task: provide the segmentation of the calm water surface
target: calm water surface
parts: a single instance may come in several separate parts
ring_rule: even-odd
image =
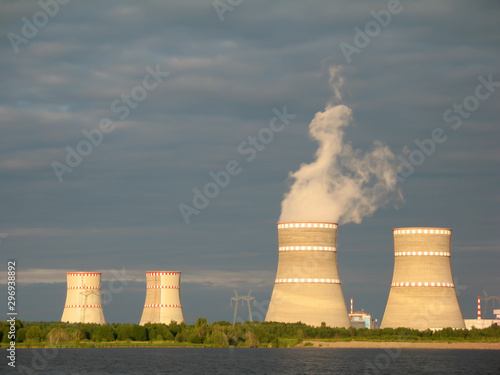
[[[250,349],[246,348],[100,348],[96,349],[17,349],[16,370],[6,365],[5,354],[0,360],[0,374],[59,374],[82,375],[113,374],[146,374],[150,375],[161,374],[304,374],[312,375],[321,374],[477,374],[483,375],[490,374],[500,375],[500,351],[488,350],[433,350],[405,349],[401,350],[377,349],[334,349],[296,348],[291,349],[269,348]]]

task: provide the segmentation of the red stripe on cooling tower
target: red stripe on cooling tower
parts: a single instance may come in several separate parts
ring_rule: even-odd
[[[450,252],[446,252],[422,251],[411,251],[406,252],[395,252],[395,257],[402,256],[442,256],[449,257],[451,256]]]
[[[278,223],[278,229],[282,229],[301,228],[328,228],[330,229],[337,228],[337,224],[333,223],[305,222],[288,222],[286,223]]]
[[[163,288],[172,289],[180,289],[180,287],[178,286],[169,286],[155,285],[151,285],[146,287],[148,288],[146,289],[159,289]]]
[[[452,283],[429,282],[397,282],[391,284],[391,287],[447,287],[454,288],[454,284]]]
[[[75,286],[73,287],[67,287],[68,290],[73,289],[100,289],[100,287],[84,286]]]
[[[333,284],[340,284],[340,280],[336,279],[315,279],[307,278],[309,279],[301,278],[302,279],[296,278],[290,278],[288,279],[275,279],[275,284],[288,283],[315,283],[322,284],[320,283]]]
[[[102,274],[100,273],[94,273],[76,272],[71,272],[66,274],[69,276],[99,276]]]
[[[393,233],[396,234],[400,235],[411,234],[442,234],[451,235],[451,229],[423,228],[408,228],[410,229],[402,228],[396,228],[398,229],[393,229]]]
[[[163,305],[151,304],[149,305],[144,305],[145,308],[164,307],[167,307],[182,308],[182,305]]]
[[[102,305],[66,305],[65,308],[102,308]]]
[[[153,276],[170,275],[174,276],[182,274],[180,273],[182,272],[172,271],[173,272],[167,271],[150,271],[146,272],[146,275]]]
[[[279,248],[279,252],[288,251],[321,251],[332,252],[336,252],[336,248],[332,246],[282,246],[280,247]]]

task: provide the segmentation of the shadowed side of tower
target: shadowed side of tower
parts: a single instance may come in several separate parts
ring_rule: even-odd
[[[61,320],[62,322],[77,323],[85,323],[106,324],[103,313],[101,299],[101,273],[83,272],[69,272],[67,275],[67,294],[65,306]]]
[[[320,326],[323,322],[332,327],[349,327],[350,323],[338,273],[336,248],[337,238],[337,224],[331,223],[278,223],[279,257],[276,279],[269,307],[265,320],[291,323],[300,321],[309,325]]]
[[[145,303],[142,316],[140,321],[140,325],[143,325],[147,323],[160,323],[160,307],[159,307],[161,299],[161,272],[151,271],[153,272],[146,272],[146,296]]]
[[[405,327],[422,330],[429,329],[440,329],[448,327],[457,328],[466,328],[455,291],[451,267],[451,229],[443,228],[422,228],[397,228],[393,230],[395,255],[393,279],[385,311],[380,328],[390,328]]]

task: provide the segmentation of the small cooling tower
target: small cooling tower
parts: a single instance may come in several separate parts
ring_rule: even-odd
[[[164,271],[151,271],[146,273],[147,288],[146,293],[146,299],[142,316],[140,322],[140,326],[149,323],[160,323],[169,324],[173,321],[179,323],[184,322],[184,317],[180,297],[180,272]]]
[[[62,322],[77,323],[88,323],[105,324],[104,314],[102,309],[100,285],[101,285],[101,273],[81,272],[71,272],[67,274],[67,294],[65,306],[61,320]]]
[[[323,322],[332,327],[350,327],[350,322],[339,278],[336,249],[337,239],[337,223],[299,222],[291,223],[278,223],[279,261],[273,292],[265,320],[291,323],[300,321],[309,325],[318,326]]]
[[[380,328],[388,328],[405,327],[423,330],[427,329],[458,328],[465,328],[464,322],[455,291],[450,259],[451,255],[451,229],[439,228],[397,228],[393,230],[395,255],[393,279],[384,315]]]

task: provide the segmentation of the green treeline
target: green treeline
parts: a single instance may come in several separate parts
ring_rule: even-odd
[[[232,346],[253,347],[283,347],[294,346],[305,340],[348,341],[354,340],[363,341],[395,341],[428,342],[432,341],[459,342],[500,342],[500,326],[494,325],[484,329],[456,329],[448,328],[437,331],[422,331],[404,328],[392,329],[341,328],[319,327],[313,327],[300,323],[251,322],[237,323],[234,327],[228,321],[219,321],[208,324],[206,319],[200,317],[194,325],[173,322],[169,325],[161,324],[147,324],[143,326],[136,324],[108,324],[102,325],[53,322],[22,322],[16,319],[16,343],[22,346],[54,345],[59,346],[87,346],[93,343],[117,343],[147,342],[157,345],[207,346],[224,347]],[[8,336],[10,326],[8,322],[0,322],[0,340],[4,346],[11,341]]]

